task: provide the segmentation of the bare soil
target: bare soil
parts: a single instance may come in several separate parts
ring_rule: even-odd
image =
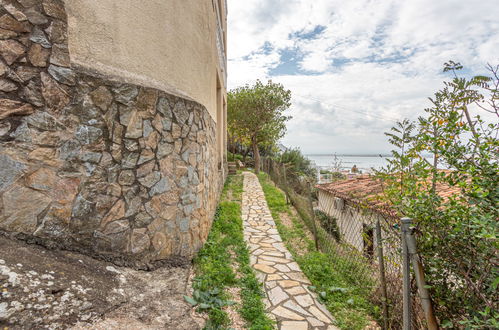
[[[118,266],[73,252],[46,249],[37,245],[31,245],[0,236],[0,328],[15,329],[130,329],[201,329],[204,322],[191,313],[191,306],[184,301],[183,297],[186,293],[190,266],[162,268],[152,271],[140,271]]]

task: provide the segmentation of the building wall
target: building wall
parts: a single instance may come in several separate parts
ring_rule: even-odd
[[[131,0],[101,0],[97,1],[79,0],[65,0],[68,14],[69,38],[69,45],[74,63],[90,68],[98,68],[100,72],[119,75],[133,83],[156,88],[193,99],[205,106],[216,122],[217,98],[217,74],[220,78],[224,97],[226,89],[221,66],[219,62],[216,37],[218,27],[216,7],[212,5],[212,0],[154,0],[141,1]],[[225,25],[225,9],[222,8],[222,24]]]
[[[122,81],[155,88],[194,100],[205,106],[215,121],[222,121],[218,126],[219,152],[223,158],[225,148],[226,116],[226,16],[225,0],[149,0],[145,1],[127,0],[101,0],[97,1],[79,0],[65,0],[68,15],[69,47],[73,63],[110,75],[118,76]]]
[[[217,123],[211,93],[216,97],[216,88],[217,66],[211,62],[204,62],[192,68],[182,62],[180,57],[192,52],[200,59],[205,55],[204,43],[196,48],[200,36],[195,33],[189,41],[191,25],[203,24],[202,12],[209,9],[209,17],[213,10],[204,3],[197,8],[192,1],[145,1],[136,6],[130,1],[67,1],[69,16],[61,0],[4,0],[0,9],[0,233],[53,247],[72,249],[139,268],[152,268],[162,264],[188,260],[203,244],[209,231],[224,178],[223,145],[217,137],[225,128],[224,123]],[[162,43],[161,29],[179,28],[180,24],[169,9],[195,11],[189,21],[184,15],[184,30],[176,43],[169,46]],[[154,36],[146,43],[161,43],[161,47],[148,47],[142,40],[149,28]],[[141,22],[147,27],[133,34],[129,26],[138,28]],[[171,26],[164,26],[162,21],[174,20]],[[209,39],[212,30],[205,30],[204,38]],[[179,37],[170,31],[169,41]],[[160,27],[154,32],[153,18]],[[220,95],[225,96],[225,87],[221,86]],[[125,5],[130,13],[125,17]],[[196,61],[186,59],[192,66]],[[186,2],[193,6],[184,8]],[[194,73],[198,69],[199,80]]]
[[[400,238],[398,234],[392,227],[392,220],[386,219],[379,214],[374,212],[350,205],[343,200],[324,190],[318,190],[318,206],[320,210],[336,219],[340,234],[340,239],[342,243],[354,248],[361,253],[364,253],[365,244],[364,239],[364,228],[370,228],[374,229],[378,220],[380,222],[385,262],[385,268],[391,272],[399,272],[401,262],[400,245]],[[372,261],[376,263],[378,261],[377,252],[377,244],[376,235],[374,230],[373,245],[373,252]]]

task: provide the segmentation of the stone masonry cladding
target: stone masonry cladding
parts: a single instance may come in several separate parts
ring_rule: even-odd
[[[216,145],[216,124],[202,105],[158,90],[120,82],[71,66],[67,43],[67,18],[63,2],[57,0],[2,0],[0,8],[0,230],[3,234],[54,248],[70,249],[137,268],[150,269],[159,265],[187,261],[200,248],[207,237],[223,182]]]

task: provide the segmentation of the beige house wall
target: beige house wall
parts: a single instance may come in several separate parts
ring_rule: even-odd
[[[65,0],[69,29],[69,46],[72,63],[118,77],[128,82],[158,89],[195,100],[205,106],[215,121],[222,121],[222,126],[217,122],[219,150],[223,156],[226,125],[226,110],[223,105],[226,99],[226,9],[224,0],[91,0]],[[220,82],[221,95],[217,98],[217,79]]]

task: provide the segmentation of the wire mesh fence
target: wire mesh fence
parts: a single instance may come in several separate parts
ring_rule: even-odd
[[[403,329],[403,295],[402,238],[398,219],[381,215],[361,205],[335,196],[329,192],[314,188],[312,183],[293,173],[285,165],[268,158],[262,158],[262,168],[270,177],[273,182],[285,193],[288,200],[294,207],[314,236],[317,249],[327,254],[334,267],[347,275],[351,286],[369,288],[370,295],[369,300],[380,308],[380,325],[385,329]],[[412,291],[410,325],[413,329],[422,329],[427,328],[422,307],[417,295],[417,286],[415,280],[409,284]]]

